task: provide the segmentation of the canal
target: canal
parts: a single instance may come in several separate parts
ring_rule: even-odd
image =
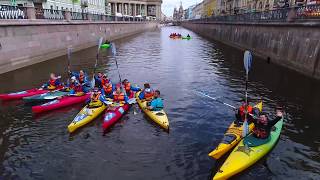
[[[201,90],[224,101],[238,106],[241,99],[244,95],[245,83],[243,64],[243,52],[221,44],[207,40],[185,29],[178,27],[164,27],[116,41],[117,49],[117,58],[122,77],[127,78],[141,87],[145,82],[151,83],[153,87],[161,91],[170,122],[170,133],[165,132],[153,123],[147,120],[136,104],[106,135],[102,134],[102,119],[100,118],[70,136],[67,130],[67,126],[81,109],[81,105],[71,107],[36,116],[31,113],[31,106],[20,101],[4,102],[0,103],[0,176],[6,179],[75,179],[160,180],[198,180],[211,179],[213,171],[222,163],[209,158],[208,154],[220,141],[226,129],[234,119],[234,112],[226,107],[211,100],[194,94],[192,90]],[[237,179],[320,179],[320,110],[320,83],[258,58],[254,58],[254,63],[249,78],[249,96],[253,99],[263,99],[265,111],[272,112],[276,104],[283,104],[286,111],[286,118],[280,141],[268,156],[248,170],[234,178]],[[37,87],[46,80],[50,71],[66,76],[67,57],[62,57],[0,75],[0,93]],[[72,54],[71,70],[83,69],[92,74],[95,61],[96,47]],[[114,82],[119,81],[115,61],[110,51],[103,50],[100,54],[98,71],[106,72]],[[185,35],[189,32],[193,40],[172,40],[167,37],[172,31]]]

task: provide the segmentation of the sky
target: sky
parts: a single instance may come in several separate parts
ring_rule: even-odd
[[[179,8],[180,6],[180,1],[181,1],[184,9],[187,9],[188,7],[197,3],[200,3],[202,0],[163,0],[162,7],[162,12],[167,16],[172,16],[174,8],[175,7]]]

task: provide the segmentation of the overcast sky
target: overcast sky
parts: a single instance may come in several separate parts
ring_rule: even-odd
[[[185,9],[190,6],[197,3],[199,3],[203,0],[167,0],[163,0],[162,7],[162,9],[163,13],[167,16],[172,16],[174,7],[175,7],[179,8],[180,4],[180,1],[181,1],[184,9]]]

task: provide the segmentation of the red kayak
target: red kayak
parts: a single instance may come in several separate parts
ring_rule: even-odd
[[[107,110],[104,116],[103,125],[103,131],[104,131],[113,125],[129,110],[130,106],[129,104],[125,104],[121,106],[115,106],[107,109]]]
[[[29,89],[31,90],[27,90],[13,93],[5,94],[0,94],[0,99],[3,100],[14,100],[23,99],[21,98],[32,96],[41,94],[49,92],[49,90],[37,89]]]
[[[57,99],[41,105],[35,106],[32,107],[32,112],[35,113],[40,113],[57,109],[65,107],[76,104],[85,102],[89,97],[90,99],[90,93],[88,93],[82,96],[65,96],[60,99]]]
[[[107,130],[109,128],[113,125],[119,120],[120,120],[123,115],[128,111],[131,106],[132,105],[126,104],[121,104],[113,103],[106,111],[104,115],[103,122],[103,126],[102,124],[103,130],[103,131]],[[135,93],[133,92],[130,93],[132,94],[128,97],[130,98],[133,98]]]

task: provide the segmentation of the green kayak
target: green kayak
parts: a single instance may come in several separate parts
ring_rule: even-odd
[[[189,40],[192,38],[190,37],[182,37],[182,39]]]
[[[50,92],[38,95],[28,97],[24,97],[23,100],[28,103],[37,102],[43,102],[53,100],[59,97],[60,97],[64,96],[68,94],[68,92],[56,91],[52,91],[54,92]]]
[[[102,44],[101,47],[102,49],[106,49],[110,48],[111,45],[109,44]]]

